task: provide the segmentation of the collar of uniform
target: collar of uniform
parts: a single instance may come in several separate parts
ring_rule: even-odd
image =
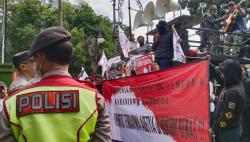
[[[52,70],[54,71],[49,71],[44,74],[42,78],[44,78],[50,76],[58,75],[67,76],[71,76],[67,71],[57,70]]]
[[[19,75],[18,76],[11,84],[9,88],[9,91],[12,92],[16,91],[17,90],[22,88],[28,84],[29,80],[26,79],[24,75],[21,74]]]

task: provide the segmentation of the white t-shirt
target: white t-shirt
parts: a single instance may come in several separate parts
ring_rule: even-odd
[[[214,93],[213,92],[213,84],[210,80],[209,82],[210,96],[210,98],[211,96],[213,100],[215,97]],[[210,112],[214,112],[215,108],[215,106],[213,102],[210,102]]]

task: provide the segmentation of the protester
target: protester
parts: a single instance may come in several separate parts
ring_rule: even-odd
[[[215,132],[217,139],[221,142],[239,142],[242,133],[241,128],[241,118],[245,103],[245,93],[243,89],[242,82],[242,76],[241,65],[236,61],[232,59],[229,59],[225,61],[220,66],[224,81],[224,89],[223,89],[216,107],[215,114],[215,121],[213,125],[213,131]]]
[[[220,30],[222,26],[221,23],[224,19],[224,17],[218,18],[217,13],[217,6],[215,5],[211,5],[209,8],[209,15],[207,24],[207,28],[213,30],[219,31]],[[223,47],[222,47],[216,44],[220,43],[222,44],[220,40],[220,36],[219,33],[214,33],[216,32],[208,31],[210,32],[206,32],[204,33],[209,33],[209,36],[208,41],[213,44],[211,46],[211,51],[209,51],[211,54],[216,55],[222,55],[223,53]]]
[[[18,90],[35,82],[39,80],[40,78],[39,76],[35,77],[36,70],[35,65],[36,65],[34,61],[33,57],[30,56],[30,51],[22,51],[24,52],[20,52],[14,55],[12,59],[13,64],[15,67],[18,73],[18,75],[17,79],[12,82],[9,88],[9,92],[10,94]]]
[[[0,111],[1,111],[3,107],[2,108],[3,104],[3,100],[6,95],[7,97],[7,88],[5,83],[1,81],[0,82]]]
[[[214,86],[212,81],[209,81],[209,88],[210,102],[210,126],[212,126],[213,122],[213,116],[215,108],[214,99],[215,101],[216,97],[214,93]]]
[[[137,55],[143,55],[151,52],[152,49],[149,44],[146,44],[143,36],[138,36],[137,39],[137,41],[139,45],[139,47],[137,51]]]
[[[94,83],[99,93],[102,94],[103,90],[103,77],[99,75],[98,74],[95,78],[95,79]]]
[[[85,70],[85,65],[83,64],[82,63],[82,67],[80,72],[78,76],[77,77],[78,80],[85,80],[88,76],[88,75]]]
[[[173,34],[169,31],[166,29],[169,28],[166,22],[167,21],[159,21],[159,22],[156,26],[157,29],[159,33],[159,36],[158,41],[156,41],[153,47],[152,46],[155,56],[155,60],[158,64],[160,67],[160,69],[164,69],[170,67],[172,63],[173,57]]]
[[[247,70],[244,66],[242,66],[243,82],[244,89],[246,97],[246,105],[243,112],[242,123],[242,137],[241,142],[250,142],[250,80],[248,79]]]
[[[69,63],[72,61],[74,48],[70,40],[71,36],[69,32],[62,28],[58,27],[50,27],[40,32],[33,40],[31,52],[37,64],[37,70],[41,72],[42,77],[41,81],[38,82],[13,95],[4,101],[4,106],[6,109],[0,113],[0,141],[3,142],[24,141],[39,142],[51,141],[56,142],[73,142],[78,141],[85,142],[89,141],[104,142],[111,142],[111,130],[110,121],[104,99],[101,95],[96,95],[98,94],[97,90],[88,87],[80,83],[73,79],[68,72]]]
[[[230,1],[228,4],[228,9],[226,15],[227,18],[224,24],[224,31],[237,33],[235,34],[228,34],[224,40],[225,42],[223,43],[228,44],[241,45],[243,41],[244,41],[248,39],[248,36],[244,37],[240,34],[244,34],[249,32],[244,19],[247,15],[245,11],[240,7],[241,6],[237,4],[236,5],[234,1]],[[239,46],[225,46],[223,49],[224,56],[225,55],[232,56],[237,58],[238,56],[239,58],[240,49],[243,47]],[[247,38],[245,39],[243,40],[243,38]],[[233,18],[230,17],[234,16],[233,17]]]

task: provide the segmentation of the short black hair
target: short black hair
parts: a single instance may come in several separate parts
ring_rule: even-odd
[[[140,36],[137,37],[137,41],[139,38],[143,38],[144,40],[144,37],[140,35]]]
[[[95,79],[99,79],[97,78],[102,79],[104,78],[100,75],[96,75],[95,78]]]
[[[63,42],[53,46],[53,47],[43,49],[42,52],[44,52],[44,53],[49,61],[51,61],[61,65],[65,65],[70,64],[71,60],[72,62],[74,50],[72,43],[69,41],[66,42]]]

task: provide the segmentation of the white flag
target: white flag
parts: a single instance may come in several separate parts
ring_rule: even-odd
[[[98,64],[98,65],[102,66],[102,75],[103,77],[107,69],[107,65],[108,61],[106,56],[104,52],[103,52],[102,56],[99,61]]]
[[[186,59],[184,53],[180,44],[178,40],[180,40],[180,38],[174,27],[175,26],[172,26],[173,32],[173,46],[174,56],[173,61],[178,61],[184,63],[186,63]]]
[[[79,75],[79,80],[86,80],[84,79],[88,77],[88,74],[86,72],[84,67],[83,66]]]
[[[124,32],[119,26],[119,39],[120,45],[122,49],[124,57],[128,58],[129,56],[128,57],[130,50],[131,44]]]
[[[58,9],[59,5],[59,0],[56,0],[48,4],[48,6],[49,8],[53,8]]]

